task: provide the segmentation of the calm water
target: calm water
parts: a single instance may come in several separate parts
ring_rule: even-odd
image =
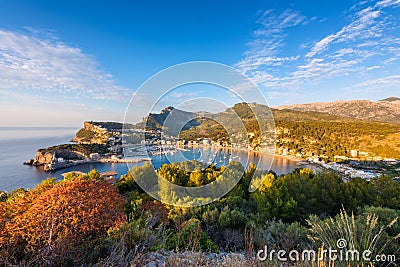
[[[37,149],[68,142],[74,135],[78,128],[52,128],[10,127],[0,127],[0,190],[5,190],[10,191],[19,187],[28,188],[32,188],[45,179],[49,177],[62,178],[61,174],[73,170],[78,171],[87,172],[94,168],[101,172],[113,170],[117,171],[120,175],[126,173],[128,169],[127,164],[105,164],[99,163],[80,165],[52,172],[45,172],[39,167],[22,165],[22,163],[28,159],[33,158],[36,153]],[[252,155],[248,156],[246,152],[241,151],[219,150],[211,148],[197,148],[179,152],[172,155],[152,156],[153,164],[156,168],[160,167],[163,163],[195,159],[206,163],[211,162],[218,165],[227,164],[229,159],[240,161],[245,165],[249,162],[258,161],[258,156]],[[280,174],[291,172],[297,167],[297,163],[284,158],[276,157],[274,161],[271,169]],[[271,156],[259,163],[259,168],[268,168]],[[137,163],[128,165],[140,165],[144,163]]]

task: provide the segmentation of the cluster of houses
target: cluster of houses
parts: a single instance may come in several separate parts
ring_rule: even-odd
[[[370,153],[363,151],[353,150],[349,150],[350,154],[349,156],[341,155],[334,155],[333,158],[336,161],[343,161],[355,159],[359,160],[378,161],[392,162],[396,162],[396,159],[390,158],[386,158],[379,156],[374,156],[370,155]],[[276,152],[276,154],[284,156],[290,155],[295,156],[301,158],[307,158],[312,160],[310,161],[317,161],[327,159],[329,158],[325,155],[313,155],[315,154],[311,152],[303,153],[297,152],[297,150],[295,149],[290,149],[286,147],[277,147]]]
[[[359,162],[354,160],[350,161],[351,164],[338,163],[336,162],[327,163],[318,157],[312,157],[308,158],[309,162],[317,164],[327,169],[331,169],[343,175],[347,178],[355,178],[357,177],[365,179],[369,181],[370,180],[381,176],[381,174],[375,171],[371,170],[365,170],[358,168]],[[393,165],[400,164],[400,160],[389,158],[379,159],[379,161],[388,166]],[[400,168],[396,170],[400,172]]]
[[[277,154],[285,156],[290,155],[295,156],[299,158],[307,158],[307,161],[311,163],[316,164],[326,169],[330,169],[335,171],[343,175],[346,179],[359,177],[368,180],[381,176],[381,174],[375,171],[371,170],[365,170],[361,167],[357,168],[357,164],[351,164],[339,163],[344,161],[357,162],[362,159],[363,160],[370,161],[381,162],[388,166],[393,165],[400,164],[400,160],[398,160],[391,158],[385,158],[378,156],[370,156],[368,152],[366,152],[355,150],[351,150],[349,156],[336,155],[332,158],[337,162],[326,163],[328,158],[327,156],[321,155],[314,156],[306,155],[300,153],[296,153],[296,150],[283,147],[279,147],[276,151]]]
[[[330,163],[325,163],[321,161],[317,163],[319,164],[326,169],[331,169],[337,172],[342,174],[346,177],[351,178],[356,178],[358,177],[364,179],[368,181],[374,178],[376,178],[380,176],[380,174],[373,171],[361,170],[356,169],[348,165],[334,162]]]

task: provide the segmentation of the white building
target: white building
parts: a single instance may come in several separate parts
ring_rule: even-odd
[[[99,153],[91,153],[90,155],[89,153],[89,158],[95,160],[99,159],[100,157]]]
[[[210,145],[210,140],[206,138],[202,140],[203,145]]]
[[[350,151],[351,157],[356,158],[354,157],[358,157],[358,153],[359,155],[358,150],[352,150]]]

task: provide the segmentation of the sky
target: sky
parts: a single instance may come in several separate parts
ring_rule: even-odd
[[[192,61],[210,61],[225,64],[236,69],[254,82],[260,89],[271,106],[324,101],[367,99],[375,101],[391,96],[400,96],[400,0],[354,1],[214,1],[208,0],[188,1],[52,1],[48,0],[26,1],[0,1],[0,126],[80,126],[84,120],[123,121],[125,111],[130,100],[141,85],[153,75],[171,66]],[[176,106],[195,97],[206,97],[228,99],[226,105],[232,105],[236,102],[211,86],[196,85],[175,91],[165,98],[163,104]]]

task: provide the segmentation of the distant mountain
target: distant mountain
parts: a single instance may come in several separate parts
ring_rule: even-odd
[[[388,102],[399,101],[400,99],[400,98],[396,97],[390,97],[386,98],[378,101],[384,101]]]
[[[288,109],[298,111],[312,111],[326,113],[333,115],[357,119],[377,121],[400,124],[400,98],[394,97],[390,97],[375,102],[368,100],[337,101],[331,102],[319,102],[304,104],[296,104],[277,107],[277,109]]]
[[[159,113],[151,113],[139,123],[134,125],[128,125],[116,122],[98,122],[88,121],[84,123],[84,127],[77,132],[74,141],[84,145],[101,145],[108,147],[119,143],[111,137],[120,135],[123,127],[148,130],[146,136],[157,139],[160,135],[160,130],[168,135],[178,137],[187,141],[198,141],[204,138],[208,138],[221,145],[231,145],[235,147],[248,148],[254,151],[260,151],[272,143],[276,144],[276,153],[293,155],[305,158],[313,156],[334,160],[361,155],[361,159],[392,158],[400,159],[400,146],[399,142],[400,124],[400,98],[390,97],[375,102],[363,100],[303,104],[272,108],[256,103],[238,103],[222,112],[213,114],[206,112],[190,112],[177,109],[173,107],[166,107]],[[135,133],[130,136],[134,143],[143,139]]]
[[[146,117],[144,118],[142,122],[135,126],[139,128],[144,128],[154,130],[159,130],[163,129],[163,131],[173,136],[177,136],[182,129],[186,130],[192,127],[199,125],[199,122],[195,119],[199,116],[198,113],[194,113],[181,110],[175,108],[170,106],[170,107],[165,108],[159,113],[151,113]],[[167,124],[168,128],[165,128]],[[166,124],[166,120],[168,120]]]
[[[389,157],[400,158],[400,147],[398,143],[398,134],[400,130],[400,125],[354,118],[346,117],[313,111],[301,111],[289,109],[269,109],[265,106],[252,103],[239,103],[225,111],[213,115],[213,120],[199,120],[200,124],[180,133],[180,137],[186,140],[197,140],[201,138],[209,138],[220,143],[232,141],[246,146],[250,146],[256,150],[264,142],[268,142],[268,135],[260,134],[260,127],[264,131],[271,128],[270,114],[272,110],[276,132],[277,153],[285,153],[303,157],[318,156],[333,160],[337,157],[350,157],[352,150],[360,153],[365,157],[381,156],[383,158]],[[350,101],[346,103],[348,109],[353,108],[357,105],[364,107],[364,101]],[[236,116],[240,117],[246,129],[244,131],[241,123]],[[257,121],[250,110],[254,110],[258,117]],[[246,134],[251,134],[251,138],[247,141]],[[384,101],[383,107],[387,107],[388,101]],[[352,114],[348,112],[344,115]],[[378,110],[374,113],[379,114]]]

